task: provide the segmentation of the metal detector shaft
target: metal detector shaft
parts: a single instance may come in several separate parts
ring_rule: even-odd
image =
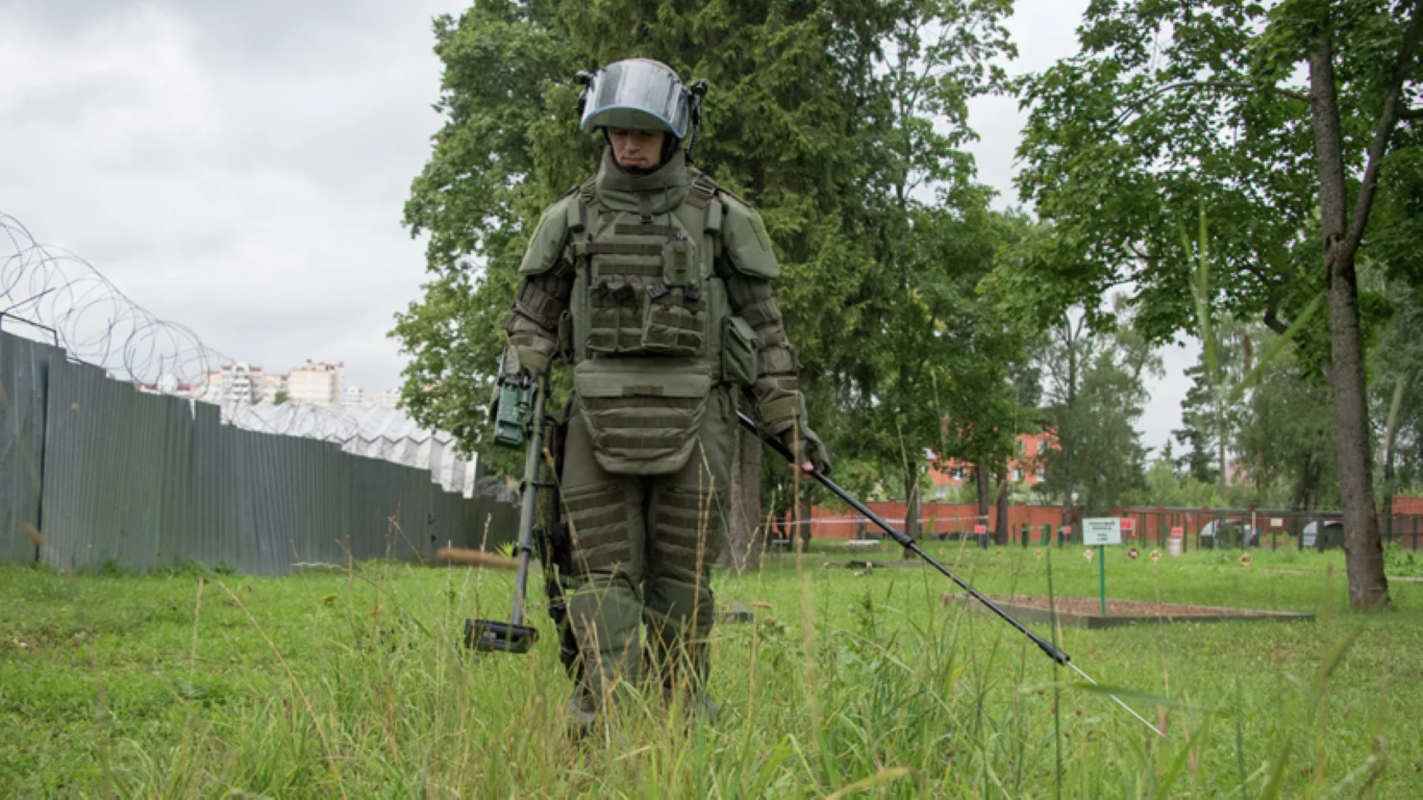
[[[1092,679],[1070,662],[1070,657],[1059,648],[1027,628],[1019,621],[938,561],[925,552],[907,535],[895,528],[817,469],[811,475],[823,486],[878,526],[900,545],[924,560],[1039,647],[1048,657],[1058,664],[1069,666],[1096,686]],[[737,412],[741,425],[754,433],[766,444],[789,462],[794,463],[795,457],[791,450],[781,442],[761,437],[756,423],[744,414]],[[1160,736],[1165,735],[1144,719],[1113,694],[1111,698]]]
[[[521,510],[518,545],[518,566],[511,621],[514,626],[522,626],[524,618],[526,590],[532,549],[533,549],[532,532],[536,505],[538,469],[542,456],[542,437],[544,425],[544,408],[547,391],[546,380],[541,379],[536,382],[529,436],[528,450],[521,489]]]

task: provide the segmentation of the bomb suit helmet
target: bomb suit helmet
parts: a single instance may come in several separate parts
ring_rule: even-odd
[[[698,81],[690,90],[672,69],[663,63],[651,59],[635,58],[615,62],[593,74],[579,73],[579,79],[584,85],[579,101],[580,127],[585,131],[613,128],[666,131],[678,141],[686,141],[698,125],[700,114],[700,97],[705,91],[705,82]]]

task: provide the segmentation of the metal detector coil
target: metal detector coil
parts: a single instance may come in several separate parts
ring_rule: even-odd
[[[538,630],[532,627],[502,621],[467,619],[465,625],[465,644],[472,649],[488,652],[504,652],[518,654],[526,654],[538,640]]]

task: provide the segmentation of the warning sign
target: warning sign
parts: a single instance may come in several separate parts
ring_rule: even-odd
[[[986,525],[980,524],[974,525],[974,533],[978,535],[983,535],[987,533]]]
[[[1090,546],[1116,545],[1121,543],[1121,533],[1120,520],[1116,518],[1086,518],[1083,525],[1083,544]]]
[[[1135,560],[1139,558],[1140,552],[1134,547],[1128,551],[1128,555],[1130,559]]]

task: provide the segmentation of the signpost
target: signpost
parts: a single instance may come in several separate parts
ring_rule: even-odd
[[[1083,520],[1082,528],[1084,545],[1098,547],[1100,599],[1102,616],[1107,616],[1107,609],[1105,583],[1105,545],[1119,545],[1121,541],[1121,520],[1114,517],[1108,518],[1088,518]]]

